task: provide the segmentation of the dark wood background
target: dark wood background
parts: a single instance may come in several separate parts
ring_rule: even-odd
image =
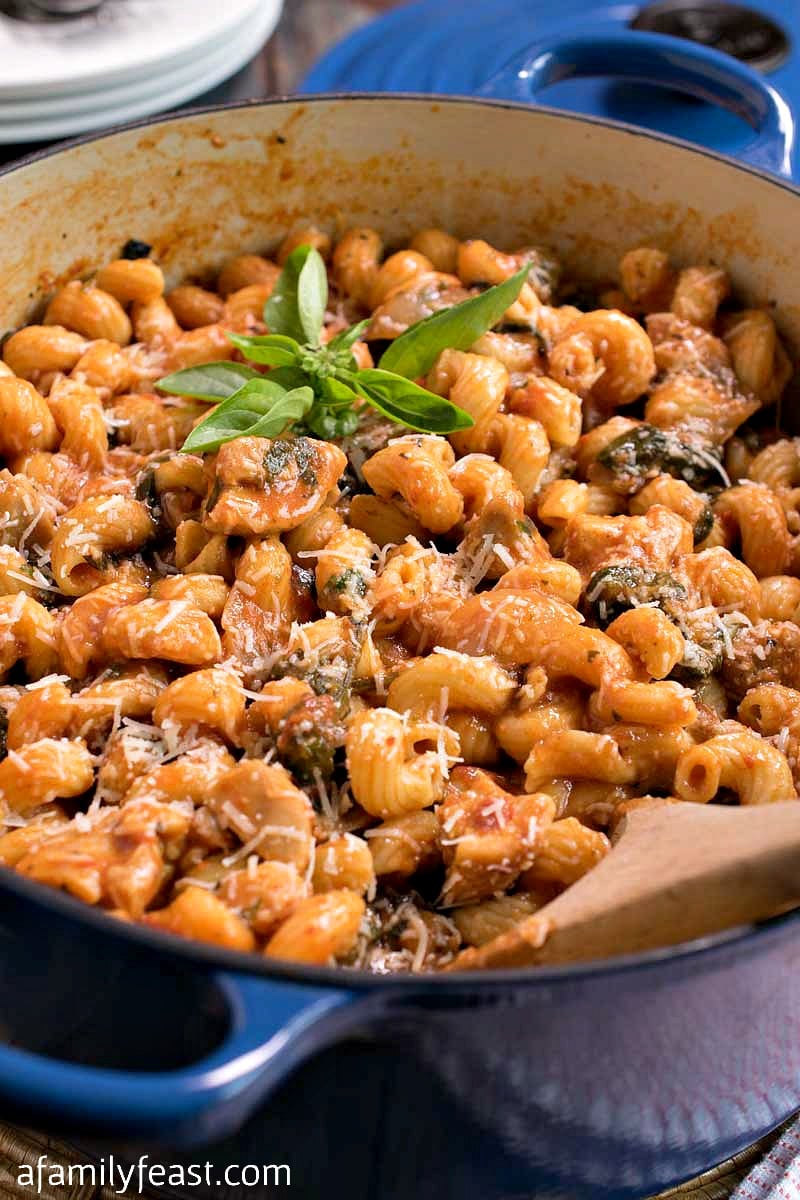
[[[381,12],[398,6],[399,0],[285,0],[285,9],[277,31],[260,55],[254,67],[259,73],[260,88],[256,94],[282,94],[296,89],[300,80],[322,53],[336,41]]]

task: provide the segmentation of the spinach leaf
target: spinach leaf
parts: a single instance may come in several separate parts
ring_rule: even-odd
[[[706,448],[687,443],[671,430],[666,430],[642,423],[624,432],[605,446],[598,454],[598,461],[615,475],[618,489],[630,492],[637,490],[645,480],[662,472],[682,479],[696,490],[708,487],[714,482],[728,487],[730,483],[720,460]]]

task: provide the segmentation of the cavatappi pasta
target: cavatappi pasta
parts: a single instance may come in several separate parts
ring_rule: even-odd
[[[5,338],[0,369],[0,690],[4,732],[0,772],[0,863],[126,920],[234,949],[311,964],[337,963],[381,972],[434,970],[535,912],[609,853],[610,835],[630,808],[676,801],[760,804],[794,797],[800,781],[800,442],[776,432],[775,406],[792,372],[770,312],[736,306],[725,271],[702,263],[680,269],[655,247],[630,249],[607,291],[561,283],[553,256],[535,247],[508,253],[431,228],[389,254],[373,229],[350,229],[335,242],[317,229],[294,229],[271,259],[250,252],[224,264],[216,280],[189,281],[169,290],[155,260],[124,257],[58,289],[34,323]],[[475,423],[448,438],[410,432],[363,408],[356,433],[332,443],[304,436],[240,437],[203,456],[178,449],[209,405],[158,393],[156,380],[184,367],[239,358],[226,333],[264,334],[263,307],[291,250],[309,242],[327,259],[331,290],[322,341],[365,316],[370,324],[353,350],[359,367],[416,321],[503,281],[529,262],[528,280],[501,322],[467,349],[445,348],[419,383],[463,408]]]

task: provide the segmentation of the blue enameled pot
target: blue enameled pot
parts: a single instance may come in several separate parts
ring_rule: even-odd
[[[740,1150],[800,1107],[800,938],[796,915],[668,951],[570,968],[428,978],[379,978],[335,970],[292,967],[184,942],[123,923],[0,868],[0,1015],[7,1042],[0,1047],[0,1105],[6,1118],[71,1132],[90,1148],[229,1162],[288,1162],[293,1170],[292,1195],[398,1198],[637,1197],[660,1189]],[[309,98],[204,111],[138,125],[31,159],[0,174],[0,328],[19,326],[53,283],[111,259],[130,236],[152,243],[171,280],[210,270],[235,251],[270,248],[287,229],[308,218],[333,230],[342,222],[376,225],[391,243],[433,223],[503,245],[548,241],[580,275],[612,276],[620,255],[631,246],[655,242],[685,264],[711,258],[729,267],[740,295],[753,304],[774,304],[784,338],[796,355],[800,348],[800,200],[795,187],[773,174],[626,127],[512,103],[432,98]],[[717,55],[702,87],[744,114],[755,129],[752,158],[772,172],[791,170],[793,129],[789,112],[757,77]],[[695,85],[708,64],[695,58],[685,66]],[[216,1186],[186,1192],[195,1197],[229,1194]],[[666,69],[658,55],[638,69]]]

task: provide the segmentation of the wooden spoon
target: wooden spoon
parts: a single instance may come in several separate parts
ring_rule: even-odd
[[[800,903],[800,800],[761,806],[735,807],[676,802],[633,811],[621,821],[612,851],[597,867],[536,913],[483,946],[461,952],[447,970],[518,967],[599,959],[675,944],[771,916]]]

